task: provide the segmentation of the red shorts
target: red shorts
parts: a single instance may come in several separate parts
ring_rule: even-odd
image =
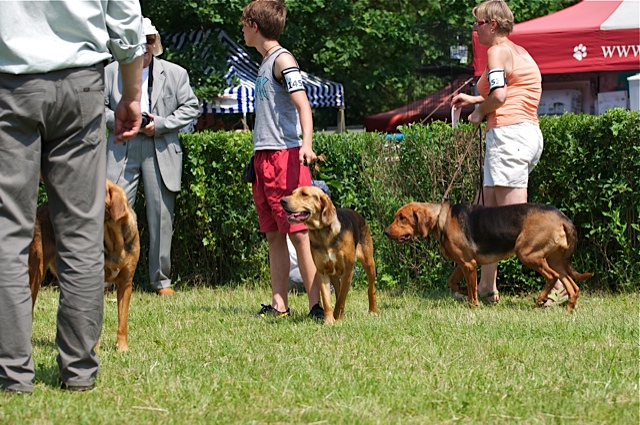
[[[292,233],[308,229],[306,225],[301,223],[291,224],[287,221],[286,215],[281,207],[280,200],[284,197],[289,195],[298,187],[311,185],[311,177],[309,168],[299,163],[299,147],[281,150],[261,150],[255,152],[254,165],[256,173],[256,179],[252,186],[252,191],[258,215],[260,231],[264,233],[278,231],[283,234]]]

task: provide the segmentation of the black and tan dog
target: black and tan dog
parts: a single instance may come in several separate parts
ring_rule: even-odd
[[[132,288],[132,283],[140,252],[139,236],[135,211],[128,204],[126,194],[122,188],[107,179],[106,186],[104,229],[105,282],[117,284],[118,324],[116,349],[121,352],[128,351],[128,314]],[[38,206],[33,240],[30,245],[28,266],[33,308],[35,304],[40,285],[48,269],[57,277],[56,262],[56,247],[52,224],[50,218],[50,209],[48,203]]]
[[[581,281],[588,279],[593,273],[577,273],[570,262],[577,245],[577,234],[573,223],[555,207],[541,204],[520,204],[498,207],[446,203],[434,204],[413,202],[405,205],[397,211],[393,222],[384,232],[386,236],[400,244],[416,237],[427,237],[430,233],[438,241],[441,253],[447,258],[455,262],[457,266],[447,282],[454,291],[468,296],[470,304],[477,305],[477,266],[493,263],[516,255],[523,264],[544,276],[546,283],[537,300],[538,306],[542,306],[558,278],[563,284],[569,296],[567,310],[572,311],[576,304],[579,289],[573,279]],[[463,276],[468,284],[466,291],[459,284]]]
[[[308,227],[312,255],[321,283],[320,289],[325,316],[325,323],[332,323],[343,318],[345,302],[351,285],[356,258],[361,262],[368,279],[369,313],[378,313],[375,284],[376,273],[373,255],[373,244],[369,228],[364,218],[356,212],[350,209],[336,208],[329,197],[321,189],[311,186],[297,188],[290,196],[282,198],[280,202],[291,223],[304,222]],[[335,311],[331,306],[330,283],[334,286],[336,297]]]

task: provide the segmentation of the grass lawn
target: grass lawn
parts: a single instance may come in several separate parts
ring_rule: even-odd
[[[269,290],[237,288],[183,289],[174,297],[159,297],[147,292],[134,292],[130,309],[129,353],[115,352],[116,318],[115,292],[107,295],[104,328],[100,351],[101,367],[96,390],[88,393],[69,393],[58,390],[55,337],[55,320],[58,292],[45,287],[39,295],[34,319],[33,340],[36,381],[33,395],[0,394],[0,424],[266,424],[426,424],[463,423],[639,424],[639,295],[581,294],[574,314],[558,308],[534,309],[534,293],[524,297],[504,297],[499,305],[470,308],[453,300],[448,293],[400,294],[378,291],[380,316],[368,315],[365,289],[352,290],[346,305],[345,320],[332,326],[323,326],[307,318],[307,295],[290,295],[291,318],[263,320],[253,316],[270,298]]]

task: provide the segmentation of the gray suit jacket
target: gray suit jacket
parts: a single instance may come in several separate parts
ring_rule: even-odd
[[[200,115],[198,101],[189,83],[189,78],[186,70],[178,65],[154,57],[153,62],[153,80],[151,98],[151,111],[154,116],[155,126],[155,133],[154,138],[156,150],[156,156],[164,184],[172,192],[180,192],[182,168],[182,150],[178,138],[178,134],[181,129],[191,124]],[[118,63],[114,62],[105,67],[105,100],[106,122],[109,131],[108,144],[108,162],[107,177],[116,183],[123,175],[127,149],[124,143],[114,144],[114,110],[121,98],[122,85]],[[140,143],[143,135],[141,134],[126,143]]]

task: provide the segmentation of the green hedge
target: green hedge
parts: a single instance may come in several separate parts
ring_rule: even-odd
[[[259,231],[256,212],[253,203],[250,185],[241,181],[242,171],[252,152],[251,134],[239,132],[200,132],[191,134],[180,134],[183,147],[183,171],[182,192],[177,196],[172,249],[172,270],[174,281],[194,285],[216,285],[231,281],[252,281],[258,283],[268,275],[268,255],[266,241]],[[148,282],[147,246],[148,242],[143,197],[139,197],[136,205],[142,244],[140,260],[136,276],[136,282]]]
[[[373,231],[379,287],[419,288],[444,285],[453,265],[441,256],[434,241],[426,240],[399,246],[388,241],[382,233],[399,207],[409,201],[440,202],[460,161],[462,165],[452,185],[449,200],[454,203],[473,201],[479,182],[481,149],[477,129],[469,124],[459,126],[454,132],[446,123],[436,122],[426,126],[416,125],[402,127],[402,140],[375,133],[314,134],[314,150],[327,158],[313,177],[328,182],[336,206],[354,208],[366,217]],[[566,114],[560,117],[542,117],[541,127],[545,140],[544,154],[530,181],[529,201],[553,204],[564,211],[576,224],[580,239],[574,263],[579,271],[592,271],[596,275],[581,286],[617,290],[637,290],[640,286],[640,230],[639,226],[640,204],[640,114],[618,109],[599,116]],[[177,200],[173,250],[174,278],[187,284],[217,285],[232,282],[263,284],[269,281],[266,239],[259,232],[249,184],[241,182],[241,172],[252,151],[251,133],[203,132],[182,135],[184,154],[183,189]],[[516,291],[542,287],[542,278],[519,265],[516,259],[500,263],[500,289]],[[142,235],[143,251],[136,281],[146,282],[146,233],[142,198],[136,206]],[[365,284],[361,276],[355,284]]]
[[[636,289],[640,287],[640,128],[640,114],[614,108],[601,116],[583,115],[570,115],[563,118],[542,120],[541,126],[545,139],[545,152],[538,168],[532,173],[531,188],[531,199],[555,205],[565,212],[575,223],[580,235],[578,267],[596,272],[594,282],[601,282],[602,286],[610,288],[629,288]]]

